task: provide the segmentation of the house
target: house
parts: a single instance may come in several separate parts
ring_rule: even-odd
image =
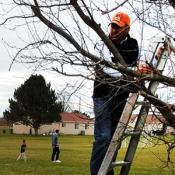
[[[64,112],[60,114],[61,116],[61,120],[59,124],[60,133],[67,134],[72,134],[76,135],[81,134],[89,135],[93,135],[94,129],[94,120],[90,119],[86,116],[82,114],[78,113],[72,113]]]
[[[165,123],[165,118],[161,115],[156,115],[156,116],[152,114],[148,114],[143,130],[143,135],[144,133],[147,134],[155,134],[159,135],[166,134],[174,134],[175,132],[174,128],[173,128],[169,126],[167,127]],[[133,114],[130,120],[128,128],[130,129],[128,130],[132,130],[134,128],[136,121],[137,116],[138,116],[137,114]]]
[[[5,133],[3,134],[7,133],[11,133],[12,131],[11,132],[11,127],[8,123],[4,118],[0,118],[0,133]]]
[[[86,116],[85,115],[78,113],[74,113],[64,112],[60,114],[61,118],[61,121],[52,123],[52,124],[43,125],[39,128],[38,133],[39,134],[48,134],[53,133],[55,129],[59,129],[60,133],[60,134],[85,135],[93,135],[94,129],[94,120],[90,119]],[[145,125],[143,131],[143,135],[144,133],[149,134],[153,132],[153,131],[157,131],[162,130],[163,126],[162,122],[160,121],[164,121],[164,119],[161,115],[155,117],[154,115],[150,114],[147,117]],[[13,123],[13,133],[20,134],[34,134],[34,129],[29,126],[23,125],[19,123],[15,123],[14,125]],[[133,114],[129,122],[127,129],[132,131],[134,127],[136,121],[137,115]],[[174,129],[170,128],[172,127],[167,127],[166,132],[167,133],[174,133]]]
[[[61,134],[65,134],[80,135],[78,134],[85,135],[93,135],[94,129],[94,120],[90,119],[86,116],[82,114],[78,113],[76,113],[62,112],[61,114],[60,112],[61,120],[61,121],[43,125],[39,128],[38,133],[39,134],[49,134],[53,132],[54,132],[55,129],[59,129],[60,133]],[[16,123],[14,124],[13,125],[13,133],[18,134],[34,134],[34,130],[32,127],[24,125],[20,123]]]
[[[0,129],[4,129],[8,127],[7,121],[3,118],[0,118]]]

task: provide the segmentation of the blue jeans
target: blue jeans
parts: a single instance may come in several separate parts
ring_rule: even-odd
[[[120,118],[121,114],[126,103],[126,99],[127,99],[129,93],[120,96],[119,94],[118,98],[110,99],[109,97],[105,97],[93,98],[94,106],[95,121],[94,132],[94,136],[95,140],[93,144],[92,155],[91,154],[90,167],[91,175],[97,175],[99,169],[103,160],[109,145],[112,137]],[[114,173],[113,169],[107,174],[110,175],[114,175]]]
[[[112,136],[111,135],[111,118],[110,120],[111,112],[110,103],[111,103],[110,99],[107,97],[98,98],[93,98],[94,106],[95,122],[94,131],[95,143],[94,141],[93,147],[91,159],[90,163],[90,167],[91,175],[97,175],[99,169],[104,157],[110,142]],[[113,175],[113,172],[110,174],[108,175]]]

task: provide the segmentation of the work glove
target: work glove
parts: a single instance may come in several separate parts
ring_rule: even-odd
[[[136,66],[136,70],[138,73],[145,74],[149,74],[153,72],[152,68],[147,64],[145,63],[141,63],[143,64],[139,64],[137,68]]]

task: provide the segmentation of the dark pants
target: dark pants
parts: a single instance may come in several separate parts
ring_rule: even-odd
[[[54,147],[52,151],[51,162],[52,160],[53,162],[56,155],[56,159],[54,160],[58,160],[60,152],[60,151],[59,147]]]
[[[93,145],[92,153],[91,157],[90,166],[91,175],[97,175],[98,172],[105,155],[113,135],[120,118],[128,97],[129,93],[125,91],[125,93],[121,93],[121,94],[112,99],[108,97],[104,97],[96,98],[93,99],[94,105],[95,120],[95,124],[94,133],[95,141]],[[114,173],[113,169],[106,175],[114,175]]]

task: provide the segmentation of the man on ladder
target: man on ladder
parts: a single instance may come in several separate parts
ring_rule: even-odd
[[[133,111],[134,107],[136,104],[139,94],[137,93],[131,93],[126,104],[115,131],[112,139],[107,150],[104,158],[97,175],[108,175],[111,171],[111,169],[115,166],[121,166],[120,175],[128,175],[139,141],[146,119],[147,116],[149,111],[150,105],[147,100],[148,98],[152,96],[154,97],[154,95],[159,84],[159,82],[155,81],[151,81],[148,87],[147,87],[143,84],[138,83],[138,88],[141,84],[141,90],[143,87],[146,91],[146,99],[145,97],[142,104],[141,102],[141,107],[134,127],[133,132],[129,133],[131,137],[125,156],[124,161],[120,161],[114,162],[114,160],[117,154],[122,140],[126,134],[126,132],[125,131]],[[158,51],[155,58],[155,54],[153,54],[153,58],[151,62],[152,63],[155,59],[157,63],[155,66],[155,70],[151,64],[150,65],[153,69],[153,70],[149,68],[149,66],[140,65],[138,69],[138,72],[146,74],[149,73],[154,70],[160,74],[163,72],[165,66],[169,56],[170,52],[170,47],[174,49],[169,39],[170,38],[165,38],[165,40],[157,44],[164,43],[163,47],[160,47],[160,49],[155,48],[158,50]],[[152,101],[155,106],[158,104]],[[141,94],[144,96],[143,91]],[[161,106],[160,109],[162,110]],[[159,108],[158,105],[157,108]]]
[[[124,76],[120,72],[115,70],[111,71],[110,69],[106,69],[98,65],[97,64],[96,71],[96,77],[94,83],[94,89],[93,96],[95,119],[95,124],[94,133],[95,141],[93,145],[92,155],[91,156],[90,167],[91,175],[97,175],[98,172],[105,155],[114,132],[119,121],[128,97],[130,92],[130,85],[126,82],[122,80]],[[110,30],[109,37],[118,50],[121,55],[126,63],[128,67],[132,68],[137,65],[138,57],[138,45],[136,40],[130,37],[129,33],[130,25],[130,18],[128,14],[121,12],[117,12],[112,18],[110,26]],[[115,60],[110,54],[104,43],[99,43],[96,45],[96,49],[101,59],[106,59],[112,60],[115,64]],[[118,82],[116,86],[110,85],[113,80]],[[113,175],[114,172],[112,168],[108,174],[109,175]]]
[[[131,84],[124,80],[123,79],[124,76],[119,72],[115,70],[106,69],[97,64],[96,69],[96,77],[94,83],[94,89],[93,96],[95,119],[95,124],[94,133],[95,141],[93,145],[92,153],[91,157],[90,166],[91,175],[97,175],[101,166],[111,140],[118,124],[129,95],[130,91],[133,91]],[[121,55],[129,68],[130,67],[131,69],[137,65],[138,57],[138,45],[136,40],[130,37],[129,33],[130,25],[130,18],[128,14],[121,12],[117,12],[112,18],[110,26],[110,30],[109,37],[118,50]],[[105,59],[105,60],[110,59],[115,63],[115,59],[111,56],[108,49],[106,48],[104,43],[99,43],[95,46],[97,51],[102,60]],[[151,70],[148,65],[145,64],[138,68],[138,72],[142,73],[150,73]],[[104,175],[114,175],[114,172],[112,168]],[[111,83],[112,81],[116,81],[115,88]],[[115,159],[115,156],[112,158]]]

